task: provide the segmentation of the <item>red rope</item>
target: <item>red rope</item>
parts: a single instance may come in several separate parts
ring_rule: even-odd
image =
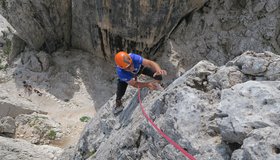
[[[161,129],[157,127],[157,126],[149,117],[145,111],[143,106],[142,103],[140,93],[140,89],[138,85],[138,98],[141,108],[143,114],[150,123],[159,134],[163,137],[171,144],[177,149],[180,151],[187,157],[191,160],[196,160],[193,156],[183,149],[180,145],[175,142],[162,131],[161,130]]]

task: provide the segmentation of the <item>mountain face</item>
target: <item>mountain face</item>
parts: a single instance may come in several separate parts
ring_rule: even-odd
[[[159,55],[157,61],[159,62],[171,71],[169,76],[178,76],[182,74],[200,61],[203,60],[207,60],[219,66],[223,65],[237,56],[248,50],[252,50],[256,52],[270,51],[276,54],[280,53],[279,19],[280,11],[279,6],[280,4],[278,0],[261,1],[223,0],[218,1],[208,1],[202,8],[188,16],[169,37],[164,45],[164,49],[163,53],[156,53]]]
[[[82,49],[91,52],[96,50],[104,56],[104,58],[111,58],[117,50],[127,49],[128,51],[137,50],[143,51],[145,49],[149,50],[157,45],[161,39],[163,39],[168,36],[180,21],[192,11],[201,7],[206,2],[203,0],[186,0],[172,1],[174,0],[134,1],[126,0],[121,2],[117,1],[100,1],[102,0],[92,1],[83,0],[81,1],[73,1],[72,20],[72,43],[73,47]]]
[[[49,53],[53,52],[57,49],[64,46],[69,48],[70,44],[71,18],[71,0],[50,1],[48,0],[32,0],[28,1],[26,0],[22,1],[14,0],[0,0],[0,14],[4,16],[7,20],[17,32],[16,34],[28,44],[32,48],[38,50],[43,50]]]
[[[202,61],[189,70],[171,84],[163,91],[157,91],[151,92],[147,90],[142,90],[141,95],[142,101],[146,111],[153,120],[168,136],[179,144],[187,151],[199,160],[214,159],[279,159],[279,133],[280,91],[279,62],[280,56],[274,54],[270,52],[261,53],[257,53],[249,51],[244,53],[228,63],[224,66],[219,67],[207,61]],[[123,99],[125,100],[125,108],[123,112],[115,117],[112,112],[115,100],[113,97],[105,104],[91,122],[86,126],[75,151],[74,159],[139,159],[143,160],[148,159],[186,159],[183,155],[155,131],[142,114],[141,109],[137,100],[137,89],[131,88]]]
[[[222,65],[236,56],[248,50],[254,50],[261,53],[264,49],[276,53],[280,52],[280,45],[278,24],[279,22],[279,0],[260,1],[220,0],[219,2],[215,1],[198,0],[178,1],[167,0],[145,1],[124,1],[121,3],[117,1],[76,1],[78,0],[49,1],[41,0],[37,1],[31,0],[32,1],[1,0],[0,12],[16,30],[16,34],[28,44],[33,49],[46,51],[50,53],[61,47],[67,48],[70,47],[90,52],[111,62],[115,52],[119,50],[142,52],[149,55],[153,55],[159,49],[163,47],[170,51],[171,44],[165,42],[170,41],[178,53],[179,59],[183,59],[184,64],[188,64],[188,68],[201,60],[206,59]],[[157,53],[157,55],[163,56],[167,56],[168,54]]]
[[[170,0],[164,1],[159,0],[153,1],[121,1],[96,1],[76,0],[50,1],[44,0],[18,1],[14,0],[10,1],[2,0],[0,5],[1,9],[0,12],[10,23],[15,29],[20,37],[26,41],[29,46],[37,50],[41,49],[52,53],[54,50],[63,46],[70,46],[71,40],[71,47],[94,53],[103,53],[95,55],[105,58],[111,58],[115,51],[120,49],[139,50],[149,49],[158,43],[162,38],[166,37],[179,22],[183,18],[192,11],[202,6],[206,2],[202,0],[198,1],[193,0],[183,1],[174,1]]]
[[[233,159],[280,159],[279,128],[280,96],[279,92],[280,58],[279,6],[280,0],[221,0],[217,1],[195,0],[179,0],[129,1],[71,0],[50,1],[44,0],[0,0],[0,12],[16,31],[16,39],[2,43],[2,34],[0,38],[0,52],[2,46],[14,50],[13,56],[19,58],[12,71],[1,70],[1,105],[0,134],[13,135],[16,129],[13,118],[20,114],[29,114],[38,108],[30,104],[30,99],[26,99],[26,108],[14,102],[22,101],[19,96],[29,96],[10,92],[8,83],[15,79],[16,90],[26,82],[41,91],[48,96],[69,108],[77,106],[90,105],[94,102],[97,112],[95,116],[86,126],[77,145],[63,152],[57,148],[50,148],[37,157],[43,157],[51,152],[49,159],[91,159],[140,159],[144,160],[157,159],[185,159],[185,157],[157,133],[150,125],[142,114],[137,98],[137,89],[128,88],[124,100],[125,110],[116,116],[111,113],[115,104],[114,88],[112,83],[116,81],[112,64],[114,54],[119,50],[132,51],[156,60],[168,73],[163,82],[167,87],[163,92],[155,91],[141,90],[141,96],[146,112],[164,132],[197,159]],[[1,138],[0,154],[7,159],[16,157],[18,150],[25,152],[19,159],[29,159],[42,152],[42,148],[22,142]],[[54,108],[60,105],[51,101]],[[82,90],[82,95],[74,98]],[[17,55],[24,50],[20,57]]]

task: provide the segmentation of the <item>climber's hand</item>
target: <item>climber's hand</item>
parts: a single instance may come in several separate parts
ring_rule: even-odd
[[[167,74],[166,70],[159,69],[161,70],[156,71],[153,76],[154,77],[158,75],[167,75]]]

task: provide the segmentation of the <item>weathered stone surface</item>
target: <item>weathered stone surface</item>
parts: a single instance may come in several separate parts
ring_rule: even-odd
[[[50,55],[45,53],[45,52],[42,51],[40,52],[36,55],[38,59],[38,60],[41,64],[42,68],[42,71],[45,72],[49,69],[51,62],[51,60]]]
[[[254,76],[263,75],[267,70],[267,68],[270,62],[270,60],[277,61],[277,57],[279,60],[279,56],[273,56],[273,54],[269,52],[262,53],[256,54],[255,52],[249,51],[245,53],[238,57],[234,60],[228,63],[232,63],[235,65],[240,68],[241,72],[242,72],[245,74]]]
[[[208,76],[208,80],[210,85],[210,88],[217,88],[222,89],[229,88],[239,83],[242,83],[249,79],[240,71],[239,71],[238,67],[234,66],[230,67],[228,67],[223,66],[219,68],[216,73],[212,74],[213,75]]]
[[[259,159],[276,160],[280,159],[280,146],[279,142],[280,142],[279,136],[280,132],[280,128],[278,127],[264,127],[266,128],[262,128],[253,130],[243,142],[241,149],[234,151],[231,159],[233,160],[250,159]]]
[[[24,40],[30,47],[37,50],[41,49],[46,51],[51,52],[55,51],[58,47],[64,46],[68,46],[70,42],[71,15],[71,1],[69,0],[58,1],[38,0],[25,1],[9,0],[0,0],[0,12],[14,28],[17,32],[18,36]]]
[[[252,51],[248,51],[231,61],[227,63],[227,66],[232,66],[230,65],[236,66],[239,68],[242,73],[248,76],[255,77],[252,79],[263,80],[272,80],[272,81],[276,80],[280,80],[280,68],[279,70],[280,62],[280,56],[267,51],[263,53],[256,53]]]
[[[14,59],[14,58],[18,56],[24,49],[26,44],[25,43],[22,39],[15,34],[14,33],[11,41],[11,50],[9,54],[8,61],[10,64]]]
[[[58,160],[71,160],[74,156],[75,152],[75,148],[76,147],[72,146],[68,148],[64,148],[62,153],[58,156]]]
[[[23,140],[6,138],[0,136],[0,156],[2,160],[15,160],[19,159],[30,160],[52,160],[57,159],[58,156],[62,153],[62,149],[55,147],[43,145],[44,146],[37,146],[29,143]]]
[[[34,51],[32,52],[26,52],[22,53],[21,61],[24,66],[31,71],[36,72],[46,72],[48,69],[50,65],[51,61],[50,59],[50,55],[42,51],[38,53],[39,52]]]
[[[15,133],[16,130],[15,121],[12,117],[6,116],[8,117],[2,117],[4,118],[0,119],[0,135],[4,135],[8,137],[13,137]]]
[[[163,92],[150,92],[146,90],[141,90],[141,95],[144,107],[148,114],[155,122],[168,136],[179,144],[198,159],[202,160],[211,159],[277,159],[279,153],[278,142],[273,143],[268,140],[279,134],[278,132],[272,135],[273,129],[279,127],[279,105],[280,85],[279,81],[260,81],[263,79],[258,79],[258,81],[248,81],[252,75],[244,74],[248,70],[243,70],[239,66],[235,59],[226,66],[218,67],[207,61],[202,61],[195,66],[171,84]],[[115,116],[112,113],[115,97],[113,97],[101,108],[96,117],[88,124],[83,133],[77,146],[73,159],[157,159],[161,158],[170,159],[185,159],[185,157],[157,133],[145,119],[137,102],[137,95],[136,90],[130,88],[123,99],[126,107],[119,115]],[[247,52],[236,59],[246,58],[243,65],[247,64],[251,65],[260,60],[264,61],[268,58],[266,53],[261,53]],[[260,136],[257,135],[262,135],[266,138],[255,146],[255,141],[250,140]],[[269,53],[270,57],[275,57],[267,61],[275,60],[276,55]],[[260,67],[253,67],[252,73],[259,70]],[[259,154],[253,155],[254,151],[262,150]],[[267,73],[263,71],[259,76],[263,76]],[[263,134],[261,129],[267,130]],[[267,145],[261,147],[262,142]],[[226,74],[223,78],[222,74]]]
[[[33,112],[42,113],[40,114],[45,114],[47,113],[40,110],[38,110],[38,109],[33,103],[26,99],[21,99],[20,101],[18,100],[20,95],[20,94],[11,95],[9,91],[8,92],[9,88],[4,88],[2,87],[0,91],[0,109],[1,107],[0,118],[2,118],[8,116],[14,118],[21,114],[32,114]]]
[[[160,41],[160,39],[168,35],[181,19],[186,15],[195,9],[199,8],[207,1],[203,0],[173,1],[168,0],[142,1],[134,1],[126,0],[121,2],[112,0],[104,2],[102,1],[95,1],[91,0],[89,1],[83,0],[81,1],[73,1],[72,12],[72,44],[74,48],[79,48],[89,52],[99,53],[97,55],[101,57],[110,58],[114,55],[116,50],[126,49],[130,51],[135,49],[138,50],[150,49]]]
[[[23,86],[23,81],[33,89],[44,90],[58,99],[67,102],[73,98],[74,94],[78,93],[82,89],[79,87],[85,87],[87,93],[90,98],[85,101],[79,99],[79,105],[83,105],[85,103],[92,103],[96,104],[95,107],[99,108],[107,102],[104,99],[109,99],[115,92],[116,85],[110,85],[117,80],[116,79],[115,69],[113,65],[108,64],[104,59],[94,56],[90,53],[77,50],[73,50],[69,51],[58,51],[51,54],[51,55],[44,52],[28,51],[22,53],[20,61],[15,62],[16,67],[14,71],[13,76],[19,86]],[[30,94],[35,93],[31,91]]]
[[[109,101],[87,127],[84,132],[81,138],[76,152],[75,159],[108,159],[112,158],[123,159],[156,159],[160,157],[168,159],[185,159],[184,156],[175,149],[166,141],[149,125],[141,114],[141,110],[137,103],[134,103],[134,98],[136,102],[136,92],[131,101],[125,103],[126,108],[121,115],[115,118],[112,114],[112,108],[114,105],[114,97]],[[210,117],[214,114],[216,108],[209,104],[209,101],[215,101],[214,95],[210,96],[201,91],[189,87],[182,83],[181,85],[170,87],[162,93],[153,93],[144,98],[143,104],[151,117],[164,132],[194,155],[199,159],[205,159],[210,157],[214,159],[220,159],[224,157],[229,157],[230,152],[226,145],[221,143],[219,137],[209,135],[204,133],[210,129],[213,122],[208,122]],[[147,94],[143,90],[143,95]]]
[[[203,8],[196,12],[191,12],[205,3],[205,1],[193,1],[136,1],[125,1],[121,4],[114,1],[72,1],[73,14],[71,36],[73,46],[93,53],[110,61],[116,50],[123,49],[131,50],[135,49],[140,50],[147,48],[157,50],[164,37],[169,39],[162,58],[170,62],[165,69],[169,70],[172,78],[183,75],[162,92],[154,92],[142,91],[143,103],[152,119],[173,139],[181,145],[198,159],[279,159],[279,144],[271,142],[280,134],[272,129],[279,129],[279,88],[280,70],[279,57],[269,52],[260,53],[248,52],[219,68],[213,64],[221,65],[238,55],[247,50],[263,51],[267,50],[280,54],[279,17],[279,0],[257,1],[226,0],[214,1],[208,1]],[[88,124],[75,151],[74,158],[79,159],[147,159],[184,159],[184,157],[153,130],[144,119],[138,104],[135,90],[129,90],[124,98],[126,109],[118,116],[113,116],[111,112],[114,102],[114,97],[107,102],[93,121]],[[10,1],[0,1],[3,13],[12,24],[17,24],[22,16],[25,20],[16,28],[19,36],[27,42],[31,47],[51,52],[69,41],[70,29],[64,26],[70,26],[67,19],[69,11],[70,1],[27,1],[20,2],[12,0]],[[28,72],[23,72],[19,69],[15,73],[17,80],[28,80],[42,84],[48,87],[50,93],[67,102],[79,88],[76,84],[75,76],[88,75],[83,78],[92,97],[100,93],[94,93],[94,89],[102,89],[103,85],[96,76],[100,76],[102,80],[110,81],[103,72],[111,73],[110,68],[101,68],[101,61],[96,63],[96,68],[85,69],[75,61],[67,62],[74,65],[69,68],[62,66],[55,68],[50,68],[48,59],[45,53],[36,54],[23,58],[22,64],[29,68]],[[23,106],[9,102],[3,100],[4,111],[10,113],[10,105]],[[186,70],[202,59],[210,60],[201,62],[185,74]],[[11,157],[4,155],[6,159],[19,159],[11,153]],[[79,55],[76,60],[84,61],[83,57]],[[65,57],[75,55],[65,52]],[[50,79],[46,74],[55,73]],[[59,64],[64,61],[58,60],[53,63]],[[6,95],[1,95],[1,99],[7,99]],[[276,82],[267,82],[263,80],[272,80]],[[15,14],[8,15],[8,10]],[[59,53],[52,53],[53,58]],[[164,63],[163,59],[157,59]],[[243,83],[248,80],[256,80]],[[258,137],[266,137],[264,140]]]
[[[221,135],[224,140],[231,143],[237,143],[242,144],[244,140],[252,130],[260,128],[264,128],[270,126],[279,126],[280,119],[279,115],[280,109],[280,91],[278,87],[280,86],[280,81],[264,81],[260,82],[254,81],[249,81],[242,84],[238,84],[229,89],[223,90],[221,96],[221,101],[219,109],[228,116],[218,121],[219,127],[221,131]]]
[[[278,7],[279,9],[279,0],[268,0],[266,4],[265,8],[267,12],[272,12],[275,11]]]
[[[280,54],[279,22],[280,16],[279,0],[273,0],[265,1],[261,0],[255,1],[227,0],[221,0],[217,1],[208,1],[199,11],[195,12],[191,15],[187,16],[186,21],[183,21],[173,33],[170,37],[166,44],[165,49],[160,55],[157,60],[163,64],[167,70],[171,70],[174,75],[178,74],[183,71],[183,73],[200,61],[205,59],[217,65],[223,65],[237,56],[248,50],[252,50],[256,52],[270,51],[276,54]],[[178,62],[175,64],[169,61],[172,60],[175,55],[181,58],[177,58]]]
[[[186,82],[201,78],[205,78],[205,75],[211,75],[217,67],[208,62],[202,62],[173,83],[163,93],[155,92],[147,94],[147,90],[143,90],[141,93],[143,100],[143,104],[146,110],[164,132],[194,155],[199,159],[205,159],[210,157],[214,159],[220,159],[223,157],[229,157],[230,151],[228,147],[221,142],[220,138],[216,136],[218,131],[213,118],[219,95],[213,91],[209,94],[204,92],[199,89],[189,87]],[[129,159],[156,159],[159,157],[170,159],[186,159],[166,141],[149,125],[141,114],[141,110],[137,102],[137,93],[133,90],[129,90],[124,98],[126,108],[119,116],[115,117],[112,113],[112,108],[114,105],[114,97],[106,104],[103,107],[85,130],[79,142],[75,157],[77,159],[89,158],[90,159],[108,159],[112,158]]]
[[[28,115],[24,114],[20,115],[15,118],[16,128],[17,126],[16,133],[16,137],[19,138],[24,139],[34,144],[48,144],[51,142],[49,141],[57,140],[61,139],[63,135],[63,132],[60,124],[52,119],[45,115],[38,114],[34,114]]]
[[[8,116],[10,116],[14,118],[18,115],[21,114],[30,114],[37,111],[34,111],[36,110],[30,109],[26,106],[26,104],[21,103],[23,104],[14,103],[6,101],[1,100],[0,103],[1,112],[0,113],[0,118]]]

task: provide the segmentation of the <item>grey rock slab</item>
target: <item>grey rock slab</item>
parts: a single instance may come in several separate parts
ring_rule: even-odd
[[[43,160],[41,159],[48,160],[53,160],[57,158],[62,152],[62,149],[57,147],[47,146],[46,145],[40,146],[34,145],[26,141],[18,139],[5,138],[0,136],[0,154],[1,160],[15,160],[19,159],[30,160]]]
[[[223,90],[221,94],[221,100],[219,108],[222,112],[229,116],[223,118],[218,121],[219,126],[223,140],[232,143],[237,143],[242,144],[244,140],[252,130],[260,128],[264,128],[270,126],[279,126],[279,116],[277,116],[280,112],[280,92],[279,88],[280,82],[278,81],[263,81],[259,82],[253,81],[249,81],[244,83],[235,85],[231,88]]]

